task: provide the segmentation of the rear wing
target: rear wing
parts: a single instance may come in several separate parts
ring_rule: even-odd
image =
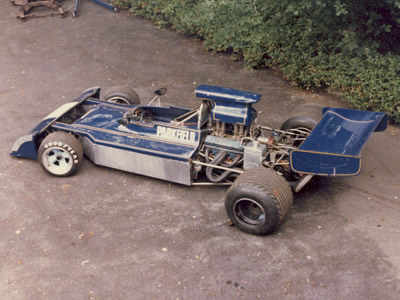
[[[299,148],[290,152],[290,161],[291,169],[297,173],[310,174],[324,176],[347,176],[358,175],[361,170],[361,160],[360,153],[362,149],[372,133],[376,131],[384,131],[387,127],[388,121],[388,117],[385,113],[364,111],[339,108],[330,108],[328,107],[323,109],[323,116],[311,133]]]

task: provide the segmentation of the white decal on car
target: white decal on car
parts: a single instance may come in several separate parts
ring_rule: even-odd
[[[157,126],[157,137],[158,137],[170,140],[178,141],[180,142],[195,143],[195,136],[196,138],[195,132],[190,131],[186,130],[182,130],[168,127],[161,126]]]

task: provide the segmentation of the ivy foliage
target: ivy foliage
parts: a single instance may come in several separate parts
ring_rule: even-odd
[[[234,59],[243,59],[249,68],[272,66],[281,70],[287,78],[301,88],[310,89],[332,88],[341,91],[342,98],[357,108],[387,112],[395,122],[400,122],[400,0],[232,0],[114,0],[115,4],[122,8],[128,9],[135,15],[150,19],[162,28],[171,28],[194,36],[204,41],[204,48],[213,51],[229,51]]]

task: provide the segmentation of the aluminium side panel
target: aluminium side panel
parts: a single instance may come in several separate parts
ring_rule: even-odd
[[[94,144],[88,137],[81,136],[80,139],[83,146],[85,155],[96,164],[103,166],[121,170],[147,176],[160,179],[187,185],[191,185],[191,165],[189,161],[182,161],[170,159],[146,153],[142,153],[134,151],[97,144]]]

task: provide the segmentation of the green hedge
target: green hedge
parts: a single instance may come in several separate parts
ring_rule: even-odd
[[[234,59],[243,59],[249,68],[273,66],[281,70],[287,78],[301,88],[310,89],[332,88],[341,91],[342,98],[357,108],[387,112],[395,122],[400,122],[400,0],[299,0],[295,1],[289,0],[114,0],[115,4],[122,8],[128,9],[135,15],[150,19],[162,28],[172,28],[204,40],[204,48],[213,51],[229,51]]]

